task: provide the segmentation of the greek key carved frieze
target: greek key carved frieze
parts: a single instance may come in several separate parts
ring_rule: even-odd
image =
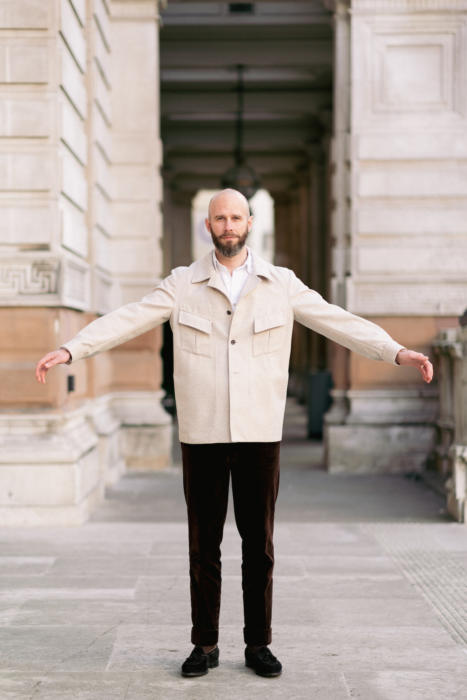
[[[58,290],[60,264],[58,260],[39,260],[37,261],[0,263],[0,297],[11,297],[17,295],[21,296],[28,295],[45,295],[56,294]]]

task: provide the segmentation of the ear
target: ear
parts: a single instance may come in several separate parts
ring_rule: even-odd
[[[208,232],[211,232],[211,227],[210,222],[208,218],[206,218],[205,221],[205,225]]]
[[[253,217],[252,215],[248,217],[247,223],[248,229],[248,231],[249,233],[252,227],[253,221]]]

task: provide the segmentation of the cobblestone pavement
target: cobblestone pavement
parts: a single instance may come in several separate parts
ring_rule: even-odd
[[[77,528],[5,528],[0,535],[0,700],[145,700],[150,699],[225,700],[281,699],[448,700],[467,697],[467,527],[451,521],[446,515],[441,497],[421,482],[399,476],[331,476],[322,470],[322,445],[304,440],[304,420],[300,408],[290,405],[282,454],[281,487],[277,510],[275,583],[272,649],[282,660],[285,670],[279,679],[262,679],[243,666],[240,545],[230,511],[223,546],[223,605],[221,613],[221,665],[201,679],[182,679],[178,666],[189,651],[189,596],[187,572],[187,535],[177,451],[170,471],[148,475],[130,474],[112,487],[89,523]]]

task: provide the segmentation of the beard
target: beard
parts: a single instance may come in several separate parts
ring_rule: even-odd
[[[249,232],[247,227],[244,233],[237,236],[231,240],[227,240],[223,237],[227,234],[224,234],[218,237],[211,231],[211,237],[215,247],[224,257],[232,257],[238,254],[243,248],[246,242]]]

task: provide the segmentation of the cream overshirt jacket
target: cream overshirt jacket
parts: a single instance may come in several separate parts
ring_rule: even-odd
[[[344,346],[369,358],[394,363],[397,353],[402,347],[377,325],[329,303],[299,280],[292,270],[270,264],[252,253],[253,266],[234,311],[213,263],[211,252],[188,267],[178,267],[141,301],[127,304],[93,321],[63,346],[69,351],[73,362],[112,348],[169,320],[173,331],[174,361],[174,379],[180,441],[188,443],[246,442],[280,441],[281,437],[286,397],[292,330],[294,320]]]

